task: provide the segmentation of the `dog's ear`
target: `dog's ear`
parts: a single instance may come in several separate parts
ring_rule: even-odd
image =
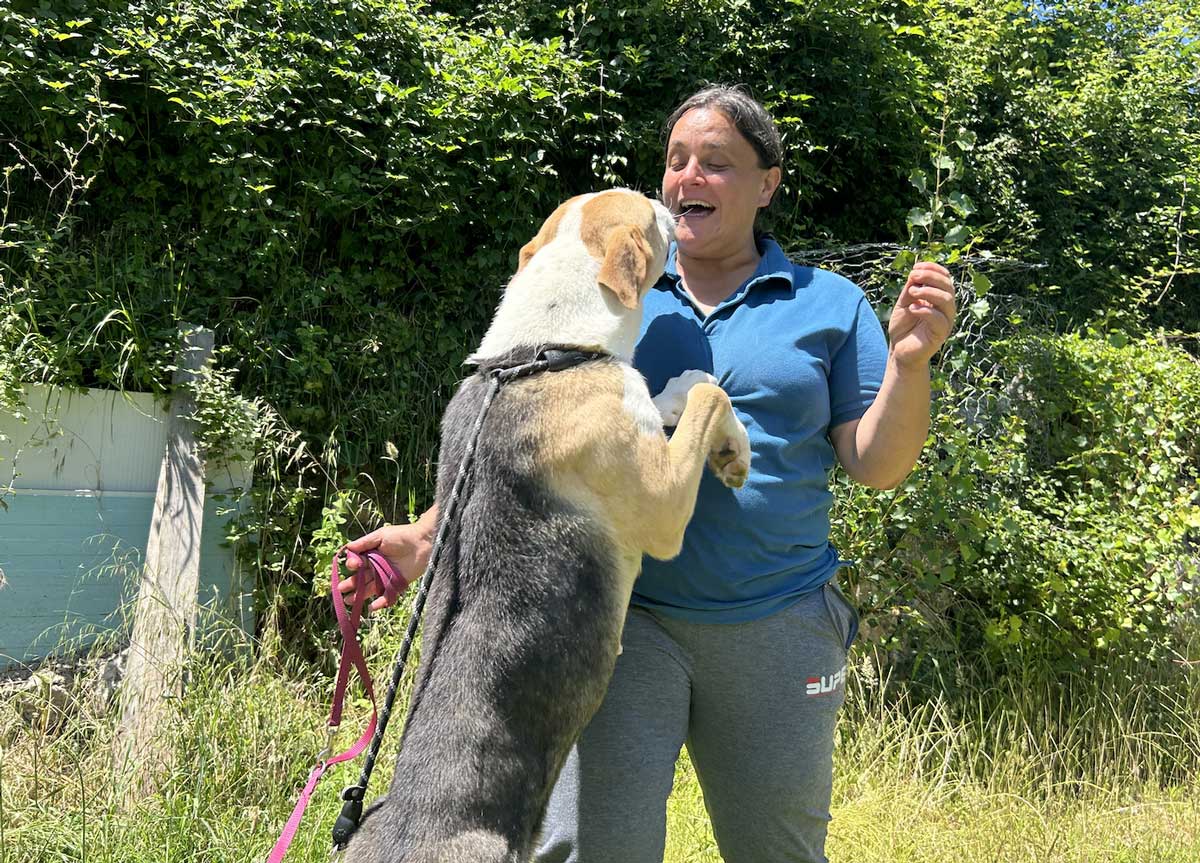
[[[641,231],[636,227],[627,225],[614,228],[607,239],[604,259],[597,278],[600,286],[613,292],[625,308],[636,309],[641,286],[646,279],[651,256],[651,251]]]
[[[561,222],[568,207],[577,198],[572,198],[556,209],[541,227],[535,237],[523,246],[519,252],[518,273],[525,268],[537,251],[554,240]]]
[[[544,226],[536,236],[522,247],[519,252],[519,260],[517,272],[523,270],[533,256],[542,246],[546,244],[547,240],[544,236],[546,232]]]

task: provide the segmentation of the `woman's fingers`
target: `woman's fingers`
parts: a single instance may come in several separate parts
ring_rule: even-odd
[[[406,584],[421,573],[428,558],[428,551],[422,551],[425,544],[424,529],[419,523],[398,525],[387,525],[349,542],[344,547],[347,559],[347,567],[352,574],[346,580],[339,583],[339,590],[345,594],[357,589],[359,578],[369,579],[365,584],[367,596],[378,597],[369,607],[374,610],[385,607],[395,601],[397,592],[393,592],[393,598],[389,601],[383,582],[377,577],[372,566],[362,570],[360,557],[374,550],[384,557]],[[398,593],[405,588],[401,584]]]
[[[915,322],[911,332],[916,332],[917,328],[921,323],[925,324],[927,333],[933,337],[935,344],[939,347],[945,342],[953,328],[952,320],[936,307],[930,306],[926,307],[910,307],[909,311],[913,316]]]
[[[338,587],[339,592],[346,594],[353,593],[357,588],[359,580],[359,576],[355,574],[339,582]],[[376,580],[370,577],[367,584],[367,595],[372,596],[378,593]]]
[[[952,291],[931,286],[923,285],[916,285],[909,289],[909,297],[914,301],[913,305],[935,308],[949,319],[953,319],[955,312],[955,298]]]
[[[379,548],[383,541],[382,527],[344,545],[344,549],[360,555],[368,551]],[[351,561],[350,565],[352,569],[357,569],[357,562]]]
[[[953,280],[948,270],[940,265],[930,262],[919,262],[910,272],[896,305],[900,310],[915,312],[919,316],[923,311],[936,310],[952,325],[956,312],[954,288]]]
[[[922,285],[936,288],[953,293],[953,280],[948,270],[936,264],[918,264],[910,272],[905,285],[905,290],[917,285]]]

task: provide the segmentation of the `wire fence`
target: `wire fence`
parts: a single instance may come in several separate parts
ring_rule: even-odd
[[[948,267],[954,277],[958,312],[954,332],[935,360],[935,367],[944,377],[944,388],[939,395],[952,401],[973,428],[985,424],[997,394],[1002,372],[990,346],[1032,328],[1044,333],[1057,330],[1055,310],[1029,289],[1037,272],[1048,265],[982,253],[964,255]],[[901,253],[916,251],[900,244],[874,243],[812,249],[790,248],[787,255],[798,264],[832,270],[858,284],[885,325],[907,274],[895,265]],[[1004,384],[1010,390],[1020,383],[1007,380]]]

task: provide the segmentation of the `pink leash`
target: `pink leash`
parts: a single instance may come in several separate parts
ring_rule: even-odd
[[[338,588],[340,574],[337,554],[333,559],[331,571],[331,594],[343,645],[330,717],[327,726],[327,745],[318,756],[318,762],[310,773],[305,786],[280,836],[267,859],[267,863],[280,863],[284,858],[318,782],[331,765],[354,759],[364,751],[374,735],[377,719],[374,690],[366,663],[356,637],[368,588],[373,579],[364,578],[369,572],[391,605],[410,583],[395,570],[382,554],[373,550],[360,555],[342,548],[338,554],[345,553],[348,561],[354,560],[359,563],[357,584],[351,608],[347,610],[344,598]],[[350,748],[339,754],[330,756],[331,744],[341,721],[344,698],[351,666],[356,669],[372,704],[372,716],[365,731]]]

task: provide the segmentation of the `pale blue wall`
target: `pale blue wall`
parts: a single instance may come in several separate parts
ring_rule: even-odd
[[[111,493],[18,490],[5,495],[7,510],[0,509],[0,567],[8,582],[0,591],[0,667],[88,646],[98,635],[123,625],[120,608],[134,597],[148,535],[154,495],[150,492]],[[251,585],[241,585],[232,549],[221,545],[228,516],[217,514],[231,504],[206,499],[200,559],[200,596],[207,609],[201,614],[212,623],[217,616],[222,624],[250,627]]]

